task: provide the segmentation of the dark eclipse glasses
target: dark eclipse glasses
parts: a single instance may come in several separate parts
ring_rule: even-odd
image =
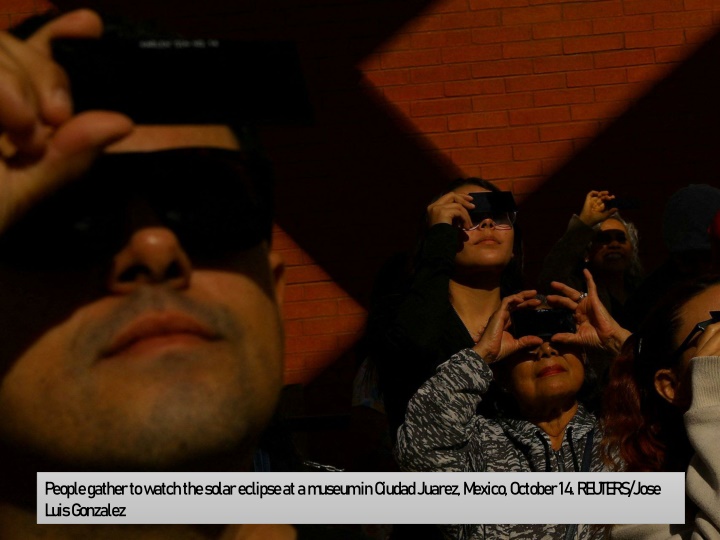
[[[491,192],[475,192],[469,194],[475,207],[468,212],[473,226],[464,230],[468,231],[477,229],[485,220],[490,219],[493,223],[493,227],[500,230],[508,230],[513,228],[517,215],[517,208],[512,193],[504,191],[498,192]]]
[[[511,313],[511,323],[510,331],[515,338],[531,335],[540,337],[545,341],[549,341],[552,336],[558,333],[576,333],[576,327],[573,312],[566,309],[558,308],[550,308],[546,309],[520,309],[516,310]]]
[[[35,270],[75,269],[109,261],[125,244],[136,229],[143,226],[164,226],[173,231],[185,251],[194,262],[214,261],[257,245],[270,237],[272,224],[270,173],[266,162],[258,158],[248,159],[242,152],[215,148],[183,148],[155,152],[104,154],[98,158],[88,172],[43,200],[0,236],[0,261],[8,265]]]

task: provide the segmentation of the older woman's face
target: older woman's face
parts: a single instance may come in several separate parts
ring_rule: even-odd
[[[540,411],[548,407],[575,401],[578,392],[583,384],[585,373],[583,361],[578,357],[575,350],[555,344],[545,342],[535,350],[518,353],[507,359],[508,364],[497,372],[499,381],[516,399],[522,411]]]
[[[481,227],[471,231],[462,232],[462,238],[463,242],[461,251],[456,254],[456,264],[459,270],[489,270],[496,269],[500,271],[505,268],[513,257],[514,229],[503,230],[487,227]],[[455,192],[467,194],[490,191],[477,185],[467,184],[455,190]]]

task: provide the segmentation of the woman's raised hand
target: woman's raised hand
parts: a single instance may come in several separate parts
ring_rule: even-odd
[[[490,318],[479,341],[473,348],[487,364],[499,361],[523,349],[542,345],[542,339],[536,336],[524,336],[518,339],[507,331],[510,324],[510,312],[516,309],[533,309],[542,303],[534,297],[538,293],[534,290],[528,290],[504,298],[499,308]]]
[[[427,208],[429,227],[439,223],[458,224],[467,229],[473,226],[468,211],[474,208],[473,200],[471,196],[463,193],[449,192],[430,204]]]
[[[605,220],[613,214],[617,212],[617,208],[608,208],[606,203],[616,197],[607,191],[590,191],[587,195],[581,212],[579,218],[587,225],[591,227]]]
[[[575,333],[563,333],[555,334],[552,338],[553,342],[579,345],[585,347],[604,350],[617,354],[625,341],[631,333],[619,325],[612,317],[600,300],[597,291],[597,287],[590,272],[585,268],[584,275],[587,283],[588,293],[584,294],[564,284],[552,281],[551,285],[564,295],[548,295],[547,300],[550,305],[562,307],[572,310],[574,313],[577,329]]]

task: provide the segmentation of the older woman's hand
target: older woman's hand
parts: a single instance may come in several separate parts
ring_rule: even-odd
[[[507,331],[510,323],[510,312],[516,309],[531,309],[541,304],[540,300],[536,299],[536,291],[528,290],[504,298],[499,308],[490,318],[478,342],[473,348],[484,360],[488,364],[501,360],[523,349],[542,345],[542,339],[536,336],[524,336],[518,339]]]
[[[617,208],[608,208],[606,203],[616,197],[607,191],[590,191],[587,195],[581,212],[579,216],[580,220],[590,227],[602,222],[613,214],[617,212]]]
[[[552,282],[552,286],[565,296],[547,295],[548,304],[564,307],[573,311],[577,326],[576,333],[563,333],[555,334],[552,338],[553,342],[580,345],[586,347],[605,350],[617,354],[625,341],[631,333],[619,325],[612,317],[599,299],[596,285],[590,272],[585,268],[584,275],[587,283],[588,293],[585,295],[570,287],[558,282]]]

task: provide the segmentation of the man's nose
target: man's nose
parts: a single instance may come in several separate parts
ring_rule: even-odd
[[[189,286],[192,267],[189,257],[183,249],[178,238],[172,230],[162,226],[147,226],[135,230],[124,246],[114,257],[108,287],[112,293],[125,294],[132,292],[138,287],[144,285],[166,285],[176,289],[184,289]]]

